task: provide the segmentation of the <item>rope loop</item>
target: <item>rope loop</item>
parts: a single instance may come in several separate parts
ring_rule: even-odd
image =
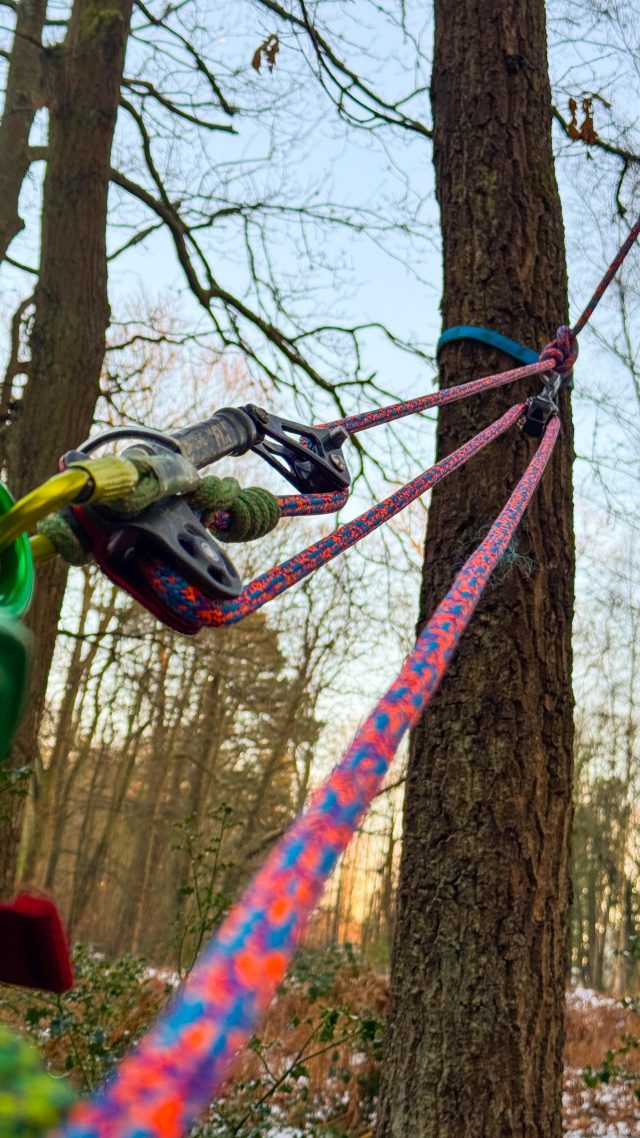
[[[570,374],[578,357],[578,344],[576,336],[570,327],[563,324],[558,330],[555,338],[542,349],[538,361],[549,362],[550,368],[563,378],[567,378]]]
[[[204,524],[223,542],[246,542],[263,537],[277,526],[282,513],[278,499],[267,490],[259,487],[241,488],[236,480],[228,477],[220,479],[213,475],[203,478],[197,490],[188,497],[191,507],[202,512]]]

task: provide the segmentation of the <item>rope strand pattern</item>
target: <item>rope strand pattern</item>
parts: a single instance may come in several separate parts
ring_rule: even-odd
[[[330,428],[340,426],[351,435],[367,429],[436,407],[453,403],[501,386],[509,384],[549,370],[549,362],[540,360],[534,363],[433,392],[427,395],[330,422],[321,425]]]
[[[640,235],[640,215],[612,261],[582,313],[571,329],[574,338],[579,334],[591,318],[596,307],[631,249]]]

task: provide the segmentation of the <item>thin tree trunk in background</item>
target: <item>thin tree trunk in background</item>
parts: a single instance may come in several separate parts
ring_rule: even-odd
[[[174,745],[193,685],[196,671],[195,656],[189,656],[189,665],[182,678],[181,690],[174,709],[172,724],[166,716],[166,670],[158,675],[158,669],[163,667],[161,658],[148,668],[154,679],[154,690],[149,702],[155,717],[149,729],[146,785],[141,793],[137,825],[134,834],[127,890],[123,898],[118,921],[119,932],[115,949],[119,953],[136,951],[142,940],[144,922],[152,918],[153,902],[149,908],[148,887],[152,880],[155,863],[151,853],[156,851],[155,829],[160,812],[162,791],[170,766],[174,761]]]
[[[593,986],[599,991],[605,991],[605,973],[607,938],[610,920],[611,907],[612,903],[610,886],[606,885],[604,892],[604,896],[601,900],[596,943],[597,951],[595,957],[593,980]]]
[[[93,819],[99,817],[98,807],[94,800],[99,776],[104,774],[98,757],[83,817],[73,876],[71,899],[68,914],[68,926],[70,934],[77,930],[82,921],[91,896],[102,875],[112,836],[121,819],[121,813],[134,771],[142,732],[134,730],[146,692],[146,685],[140,682],[135,690],[124,743],[114,769],[109,758],[108,778],[113,790],[106,809],[106,817],[100,835],[96,836],[99,824]]]
[[[64,45],[48,55],[49,133],[43,200],[40,274],[36,291],[28,382],[5,441],[9,483],[15,495],[21,495],[54,473],[61,453],[82,441],[90,429],[98,395],[109,313],[107,294],[106,219],[110,158],[132,4],[132,0],[112,0],[107,9],[89,0],[75,0]],[[28,622],[35,635],[37,647],[30,683],[30,702],[8,759],[11,766],[32,765],[66,578],[65,567],[56,565],[43,569]],[[12,818],[3,828],[0,843],[0,896],[10,892],[14,881],[25,800],[16,799]]]
[[[595,962],[597,957],[597,880],[596,876],[597,870],[594,862],[590,875],[588,889],[588,957],[584,974],[585,986],[592,987],[594,982]]]
[[[101,639],[99,635],[89,650],[89,660],[84,683],[81,687],[76,707],[70,743],[73,748],[84,736],[88,745],[77,745],[77,755],[73,764],[58,762],[57,767],[59,774],[55,782],[51,810],[53,828],[48,848],[48,857],[44,885],[48,890],[53,888],[60,859],[63,853],[64,833],[76,805],[73,800],[76,787],[80,784],[89,764],[93,763],[93,774],[90,778],[95,778],[99,758],[92,749],[91,741],[98,737],[98,725],[102,714],[101,687],[115,660],[117,647],[114,639],[95,676],[91,677],[91,665],[95,657]],[[89,832],[91,817],[91,791],[89,790],[81,817],[80,845],[84,831]],[[85,703],[90,694],[92,706],[92,718],[84,723]],[[115,589],[111,597],[111,603],[115,603]],[[103,614],[101,624],[106,619]],[[93,678],[93,691],[90,685]],[[110,618],[106,618],[107,625]]]
[[[573,712],[570,682],[573,561],[571,466],[572,436],[568,397],[564,395],[561,440],[517,538],[516,563],[489,588],[442,688],[414,734],[406,786],[405,825],[392,972],[392,993],[377,1138],[518,1138],[559,1138],[569,882]],[[484,324],[536,348],[545,343],[567,316],[563,230],[551,148],[551,108],[543,0],[436,0],[432,93],[436,186],[441,212],[444,264],[443,325]],[[513,430],[434,491],[429,515],[420,620],[424,621],[450,585],[456,570],[498,513],[535,450],[529,440]],[[439,417],[437,457],[447,454],[521,398],[525,390],[509,388],[445,409]],[[445,347],[440,361],[443,388],[513,365],[503,354],[464,342]]]
[[[634,897],[633,882],[631,878],[626,878],[624,885],[623,916],[622,927],[623,931],[622,942],[620,946],[621,953],[620,958],[622,962],[621,995],[633,994],[633,982],[636,969],[636,958],[631,955],[631,949],[635,944],[636,931],[634,907]]]
[[[164,835],[159,833],[162,820],[163,793],[171,765],[176,740],[190,695],[190,684],[185,681],[172,709],[171,717],[163,718],[163,713],[166,703],[166,673],[158,687],[159,720],[157,729],[152,733],[152,749],[147,796],[147,822],[143,841],[139,844],[136,864],[140,866],[139,880],[132,890],[131,952],[136,953],[144,951],[145,923],[149,915],[149,903],[155,874],[164,843]]]
[[[46,0],[23,0],[17,5],[14,41],[7,75],[3,114],[0,120],[0,262],[4,259],[11,242],[24,226],[18,210],[20,193],[32,159],[29,137],[38,103],[42,101],[44,83],[43,50],[40,46],[46,11]]]
[[[65,678],[65,688],[56,717],[54,739],[47,766],[39,776],[32,777],[31,790],[33,805],[31,822],[23,828],[20,867],[20,877],[27,882],[36,881],[38,869],[50,847],[55,811],[53,803],[60,805],[58,790],[65,769],[69,767],[69,757],[72,751],[79,725],[76,711],[84,678],[88,679],[92,665],[101,643],[100,632],[107,627],[109,618],[102,617],[96,636],[83,657],[85,627],[96,587],[88,574],[84,581],[80,615],[78,621],[78,636],[74,643]]]
[[[385,858],[382,870],[382,880],[380,890],[380,898],[381,912],[384,919],[385,933],[385,945],[389,950],[393,940],[394,919],[395,915],[394,902],[394,869],[397,840],[395,833],[396,809],[392,803],[390,810],[389,828]]]

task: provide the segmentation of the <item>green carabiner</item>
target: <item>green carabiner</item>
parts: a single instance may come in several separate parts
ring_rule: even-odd
[[[22,713],[30,665],[32,636],[19,619],[26,613],[31,600],[34,584],[34,568],[28,537],[22,534],[0,555],[0,760],[5,756]],[[0,482],[0,516],[9,511],[14,501],[7,487]]]

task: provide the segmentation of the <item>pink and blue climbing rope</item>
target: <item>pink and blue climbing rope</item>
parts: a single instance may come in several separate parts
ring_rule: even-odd
[[[330,422],[321,425],[325,427],[342,427],[349,435],[439,406],[450,404],[483,392],[522,380],[549,370],[549,361],[539,360],[534,363],[433,392],[416,398]]]
[[[158,1024],[121,1065],[106,1088],[74,1108],[59,1138],[180,1138],[203,1111],[227,1075],[230,1062],[244,1044],[275,993],[326,880],[379,789],[401,739],[419,717],[437,689],[493,571],[503,557],[544,472],[561,428],[556,418],[549,425],[535,456],[488,534],[460,571],[453,585],[424,628],[395,682],[377,704],[339,764],[315,795],[307,811],[292,825],[200,958],[189,980]]]
[[[280,496],[278,500],[282,517],[288,517],[314,515],[338,512],[349,500],[349,490],[330,493],[315,493]]]
[[[571,334],[575,339],[589,321],[596,307],[628,254],[640,235],[640,215],[630,230],[625,240],[607,269],[589,301],[578,319],[571,328]]]
[[[461,384],[456,385],[413,399],[347,417],[322,425],[326,427],[342,427],[349,435],[439,406],[443,406],[536,375],[543,375],[553,370],[563,377],[569,376],[577,357],[576,330],[562,325],[558,330],[555,338],[543,347],[536,362]]]
[[[526,404],[514,406],[486,429],[384,500],[280,565],[276,566],[246,585],[239,597],[233,600],[219,601],[206,597],[163,563],[154,560],[147,568],[148,578],[155,594],[181,618],[193,624],[194,628],[225,625],[238,622],[358,542],[433,487],[438,482],[461,466],[515,423],[525,412]]]
[[[74,1109],[60,1138],[182,1138],[224,1080],[230,1064],[272,998],[326,880],[380,786],[403,735],[416,722],[439,685],[493,571],[506,552],[550,458],[560,430],[558,418],[552,418],[531,463],[489,533],[462,568],[450,590],[421,633],[398,678],[376,706],[340,763],[275,850],[201,957],[189,981],[154,1030],[122,1064],[106,1088]],[[238,600],[215,605],[158,566],[149,568],[155,584],[197,625],[231,623],[254,610],[377,527],[503,432],[525,409],[517,406],[470,442],[369,511],[249,585]],[[537,363],[336,422],[352,433],[536,374],[553,372],[566,379],[577,356],[577,338],[640,232],[639,218],[574,327],[559,329],[556,339],[544,347]],[[298,494],[280,501],[285,515],[328,511],[344,505],[344,495],[317,495],[305,503]]]

